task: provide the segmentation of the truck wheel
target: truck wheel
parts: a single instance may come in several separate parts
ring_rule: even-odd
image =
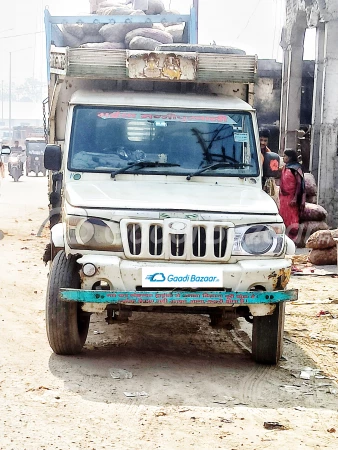
[[[209,53],[226,54],[243,55],[247,54],[242,50],[237,48],[224,46],[212,45],[187,44],[175,43],[173,44],[163,44],[156,47],[157,52],[158,51],[183,52],[190,52]]]
[[[285,313],[285,302],[277,303],[273,314],[266,316],[254,316],[253,320],[252,341],[252,355],[254,360],[259,363],[276,365],[282,355],[283,347],[283,337]]]
[[[87,337],[90,319],[90,315],[81,311],[81,305],[77,302],[69,302],[61,301],[59,297],[59,292],[60,288],[72,288],[76,289],[80,287],[80,279],[79,274],[76,269],[76,261],[74,257],[67,258],[64,251],[60,251],[56,256],[51,266],[47,290],[46,303],[46,326],[48,339],[51,347],[56,354],[65,355],[72,355],[80,352],[85,342]]]

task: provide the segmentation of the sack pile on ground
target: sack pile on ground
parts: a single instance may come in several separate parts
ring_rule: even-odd
[[[110,49],[155,50],[158,46],[163,44],[182,43],[185,23],[159,23],[145,22],[140,24],[132,23],[84,24],[64,24],[62,29],[64,46],[75,48],[80,47],[87,48]],[[172,11],[166,10],[162,0],[144,0],[106,1],[90,0],[91,8],[91,13],[99,15],[107,15],[111,16],[120,15],[147,15],[170,14],[181,14],[177,11]],[[141,9],[133,9],[134,5]]]
[[[329,228],[326,222],[327,218],[327,211],[320,205],[316,205],[317,197],[317,187],[314,176],[309,173],[304,173],[305,182],[306,202],[305,207],[300,217],[300,222],[298,236],[296,242],[296,246],[300,248],[304,248],[311,235],[321,230],[328,230]]]
[[[334,238],[338,238],[338,229],[333,230],[320,230],[311,235],[308,239],[306,243],[306,247],[311,249],[309,256],[309,260],[312,264],[317,265],[337,265],[337,244]]]

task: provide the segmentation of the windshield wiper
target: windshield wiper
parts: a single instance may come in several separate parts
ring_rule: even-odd
[[[129,169],[133,168],[137,168],[137,170],[139,170],[146,167],[169,167],[180,166],[180,164],[168,163],[161,162],[147,161],[136,161],[138,162],[131,163],[115,171],[111,172],[111,178],[115,178],[116,175],[119,174],[127,172]]]
[[[198,175],[206,171],[210,170],[214,170],[220,168],[227,168],[225,167],[235,168],[250,167],[251,165],[249,164],[237,162],[220,162],[216,163],[210,164],[206,166],[187,176],[186,178],[188,181],[193,177]]]

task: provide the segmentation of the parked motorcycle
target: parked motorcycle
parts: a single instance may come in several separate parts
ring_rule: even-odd
[[[8,165],[8,169],[9,175],[13,178],[14,182],[18,182],[20,178],[23,174],[23,163],[21,159],[20,155],[11,155],[10,157],[9,155]]]

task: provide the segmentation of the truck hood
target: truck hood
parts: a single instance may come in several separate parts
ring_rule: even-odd
[[[228,213],[273,214],[278,214],[278,209],[273,199],[260,189],[254,186],[229,186],[204,183],[181,182],[167,184],[142,181],[138,180],[137,182],[120,180],[92,181],[82,182],[72,182],[66,185],[65,194],[67,202],[74,207],[84,208],[150,210],[165,210],[204,211]]]

